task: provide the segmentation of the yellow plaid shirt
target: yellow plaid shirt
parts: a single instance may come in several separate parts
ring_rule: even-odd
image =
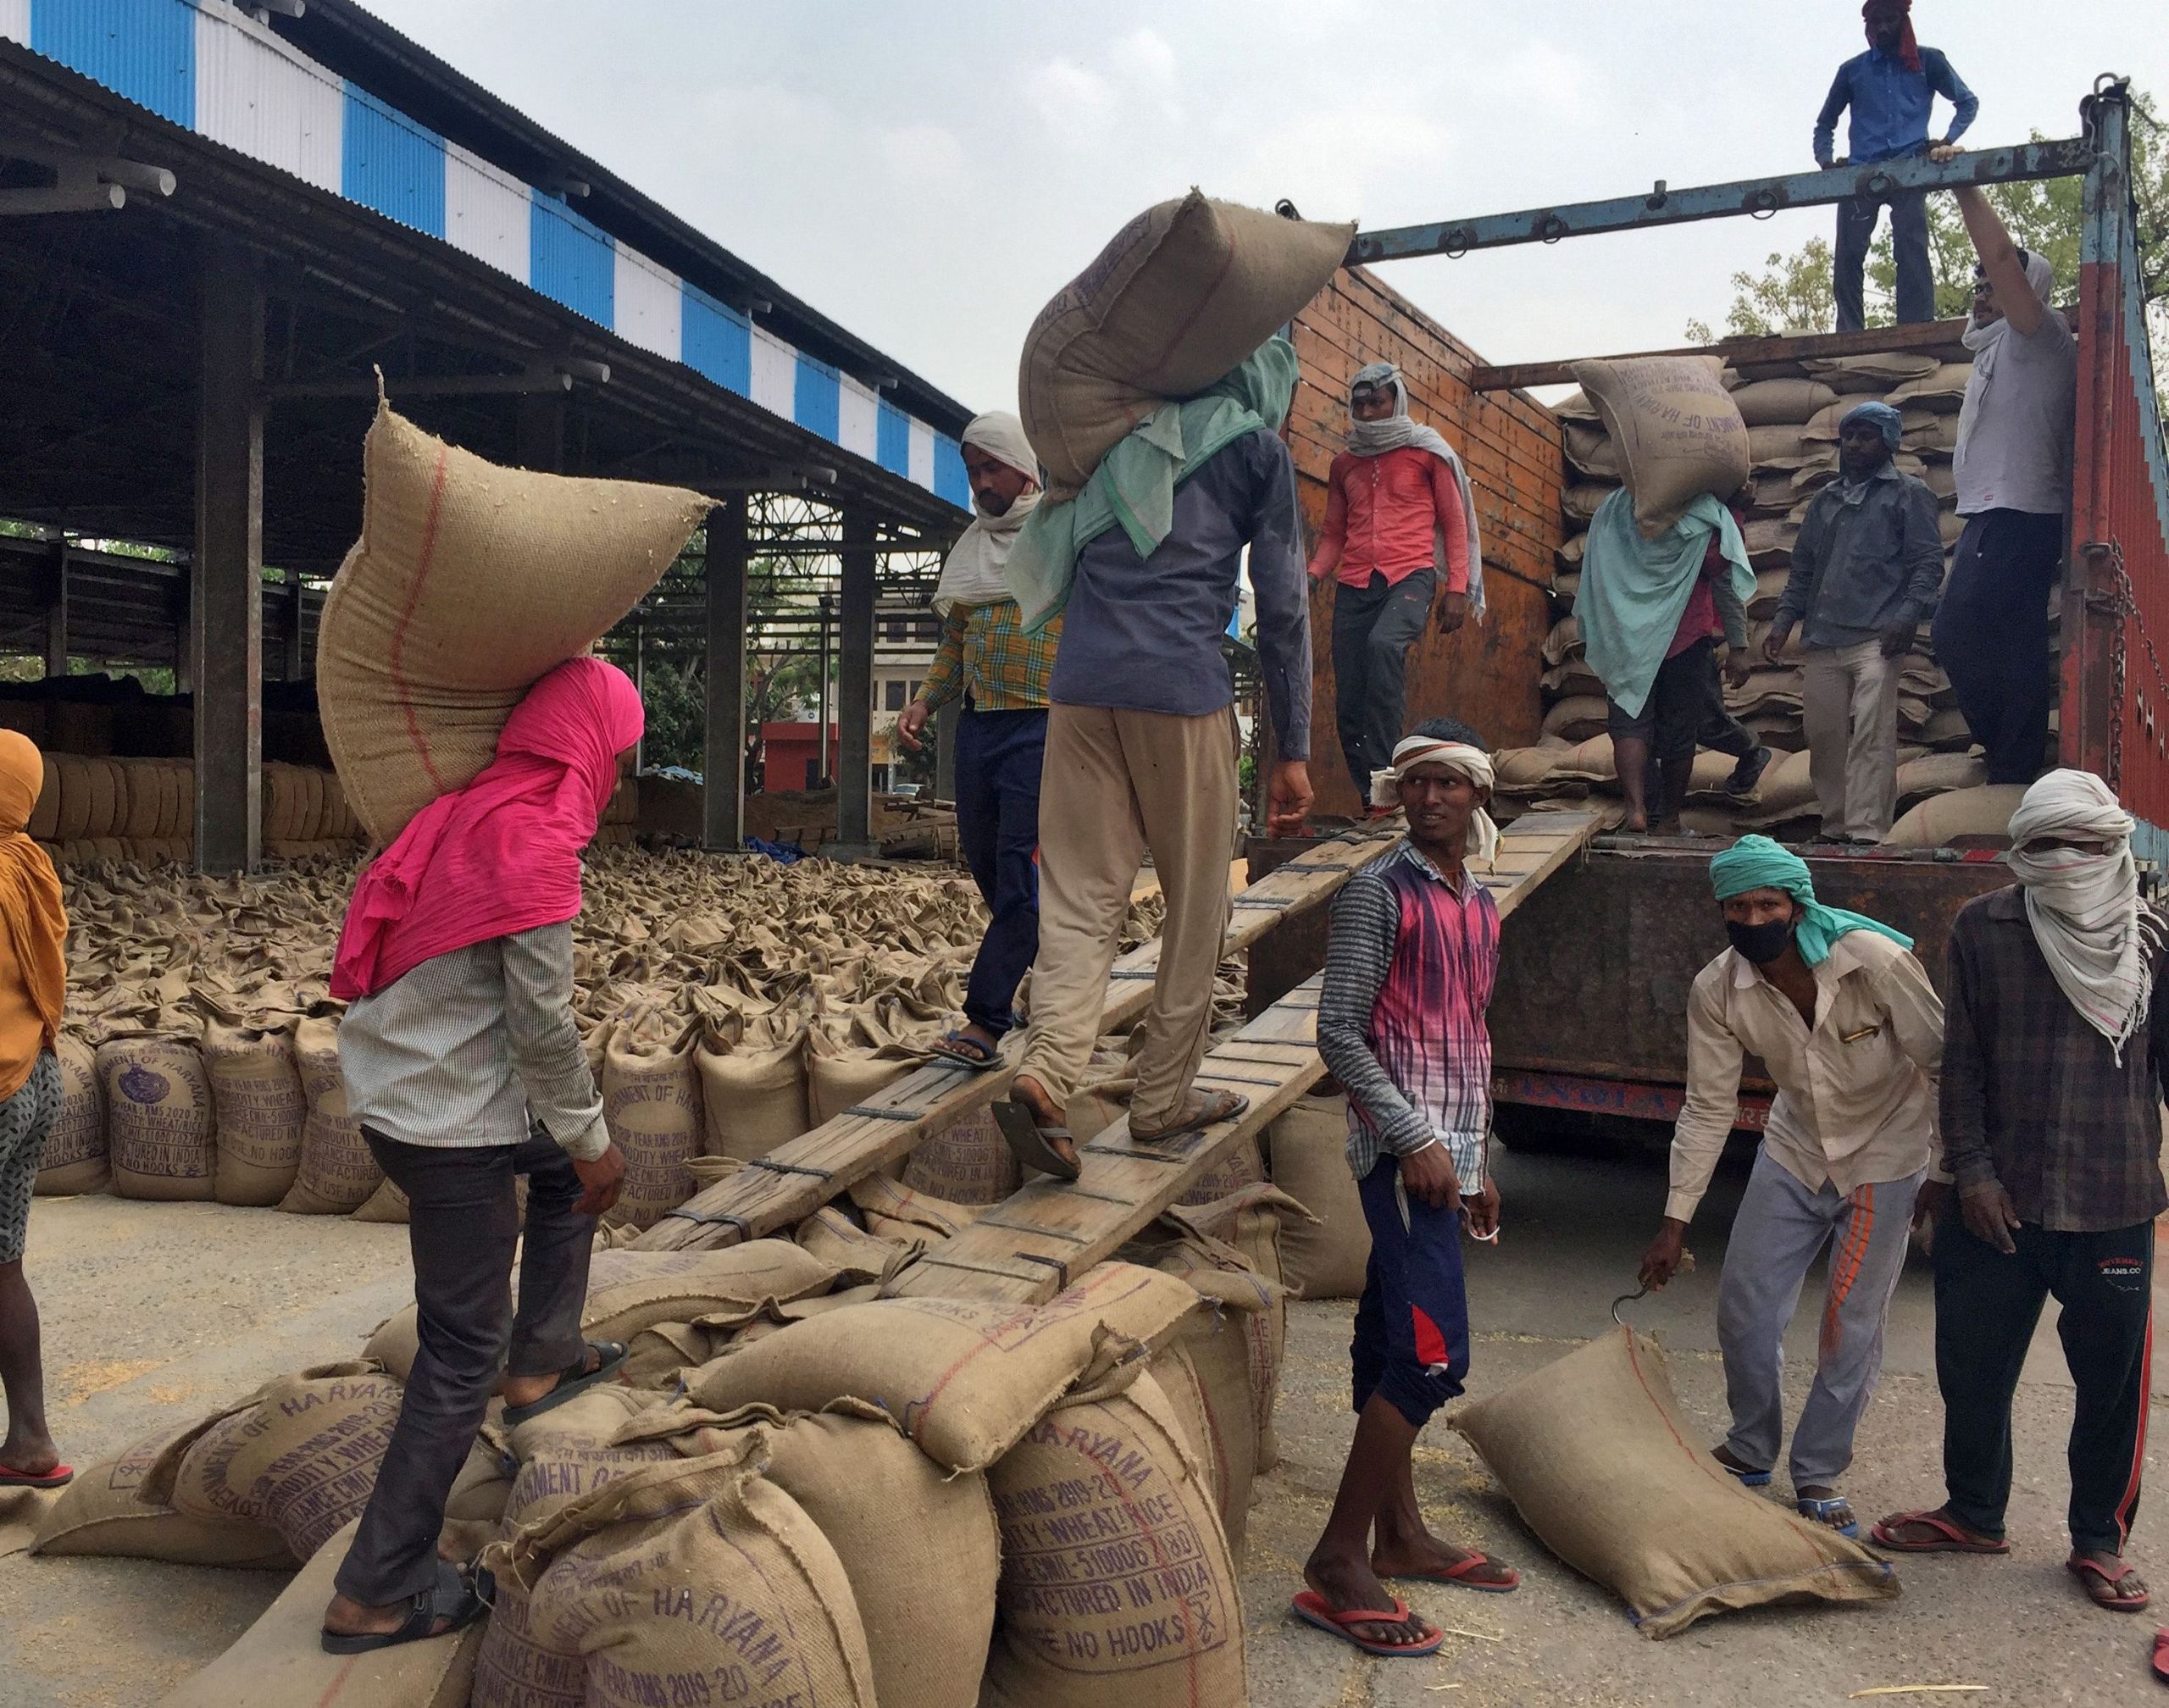
[[[1050,680],[1062,623],[1057,617],[1038,635],[1027,635],[1021,627],[1019,605],[1011,599],[976,606],[953,605],[946,618],[939,648],[922,685],[920,697],[934,711],[968,692],[976,711],[1039,710],[1048,706]]]

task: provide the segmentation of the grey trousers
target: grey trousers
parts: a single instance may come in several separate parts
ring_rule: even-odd
[[[472,1448],[500,1375],[543,1375],[568,1368],[584,1350],[580,1327],[596,1218],[574,1210],[583,1190],[568,1154],[546,1135],[515,1146],[429,1147],[390,1140],[364,1128],[370,1150],[387,1175],[407,1195],[419,1321],[419,1350],[378,1479],[335,1586],[366,1606],[390,1605],[417,1594],[435,1582],[437,1541],[452,1485]],[[524,1250],[515,1194],[515,1174],[529,1179]],[[520,1257],[519,1306],[515,1316],[509,1280],[516,1251]]]
[[[1795,1487],[1828,1486],[1851,1464],[1854,1433],[1880,1373],[1887,1309],[1904,1263],[1914,1201],[1926,1173],[1840,1195],[1829,1181],[1812,1192],[1765,1153],[1759,1153],[1730,1236],[1720,1288],[1718,1323],[1733,1426],[1725,1445],[1741,1463],[1757,1467],[1773,1466],[1783,1430],[1783,1341],[1811,1265],[1827,1243],[1831,1245],[1828,1287],[1822,1317],[1817,1374],[1792,1438],[1789,1474]]]

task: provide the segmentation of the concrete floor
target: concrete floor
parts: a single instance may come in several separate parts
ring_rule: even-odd
[[[2063,1447],[2071,1396],[2048,1323],[2019,1395],[2013,1558],[1903,1561],[1904,1599],[1868,1608],[1724,1615],[1662,1644],[1637,1636],[1612,1597],[1548,1558],[1458,1436],[1436,1424],[1419,1447],[1419,1484],[1438,1526],[1515,1561],[1525,1587],[1509,1598],[1417,1588],[1409,1599],[1459,1634],[1428,1661],[1373,1661],[1285,1617],[1285,1603],[1330,1499],[1350,1432],[1345,1396],[1346,1304],[1295,1306],[1279,1430],[1285,1461],[1260,1484],[1245,1570],[1253,1700],[1261,1708],[1428,1708],[1428,1705],[1604,1705],[1604,1708],[1745,1708],[1837,1702],[1874,1685],[1982,1683],[1989,1692],[1895,1701],[2110,1705],[2160,1700],[2144,1664],[2155,1620],[2094,1611],[2062,1572]],[[36,1205],[28,1262],[44,1312],[52,1411],[66,1456],[83,1466],[156,1430],[176,1428],[269,1376],[351,1354],[376,1323],[410,1296],[402,1228],[202,1206],[158,1206],[92,1197]],[[139,1708],[216,1655],[270,1602],[281,1576],[119,1561],[40,1560],[0,1557],[0,1707]],[[1471,1393],[1490,1393],[1608,1326],[1609,1300],[1631,1287],[1636,1257],[1661,1210],[1664,1161],[1656,1152],[1627,1158],[1505,1157],[1505,1239],[1469,1264],[1477,1343]],[[1927,1278],[1916,1265],[1900,1288],[1883,1389],[1868,1413],[1848,1491],[1868,1515],[1937,1499],[1940,1408],[1933,1387]],[[1722,1389],[1711,1324],[1716,1280],[1740,1174],[1727,1172],[1693,1239],[1701,1267],[1633,1315],[1668,1346],[1683,1403],[1715,1438],[1722,1432]],[[2143,1519],[2133,1555],[2169,1591],[2169,1559]],[[1813,1306],[1795,1324],[1795,1358],[1812,1357]]]

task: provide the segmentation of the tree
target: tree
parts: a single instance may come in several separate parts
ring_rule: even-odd
[[[1735,297],[1724,318],[1726,336],[1752,336],[1827,330],[1834,319],[1831,246],[1817,237],[1790,254],[1772,252],[1760,274],[1742,270],[1731,277]],[[2150,100],[2134,91],[2133,136],[2133,190],[2138,210],[2142,278],[2157,373],[2169,394],[2169,147]],[[1986,193],[2020,245],[2050,259],[2061,293],[2074,294],[2079,275],[2083,182],[2075,177],[1990,186]],[[1939,317],[1953,318],[1970,312],[1973,253],[1954,198],[1935,194],[1928,201],[1930,247]],[[1872,248],[1866,272],[1869,324],[1889,324],[1894,318],[1895,266],[1891,233],[1886,219]],[[1714,342],[1716,337],[1708,321],[1690,320],[1685,335],[1694,343]]]

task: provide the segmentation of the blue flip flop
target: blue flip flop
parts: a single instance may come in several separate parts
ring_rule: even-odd
[[[1850,1511],[1850,1501],[1843,1496],[1837,1496],[1826,1499],[1800,1497],[1796,1500],[1796,1509],[1801,1515],[1850,1539],[1857,1539],[1860,1527],[1856,1517],[1844,1525],[1832,1524],[1830,1521],[1832,1515],[1840,1511]]]
[[[1745,1487],[1759,1489],[1768,1486],[1772,1482],[1772,1472],[1767,1469],[1757,1471],[1744,1470],[1733,1466],[1717,1457],[1713,1451],[1711,1457],[1720,1467]]]

